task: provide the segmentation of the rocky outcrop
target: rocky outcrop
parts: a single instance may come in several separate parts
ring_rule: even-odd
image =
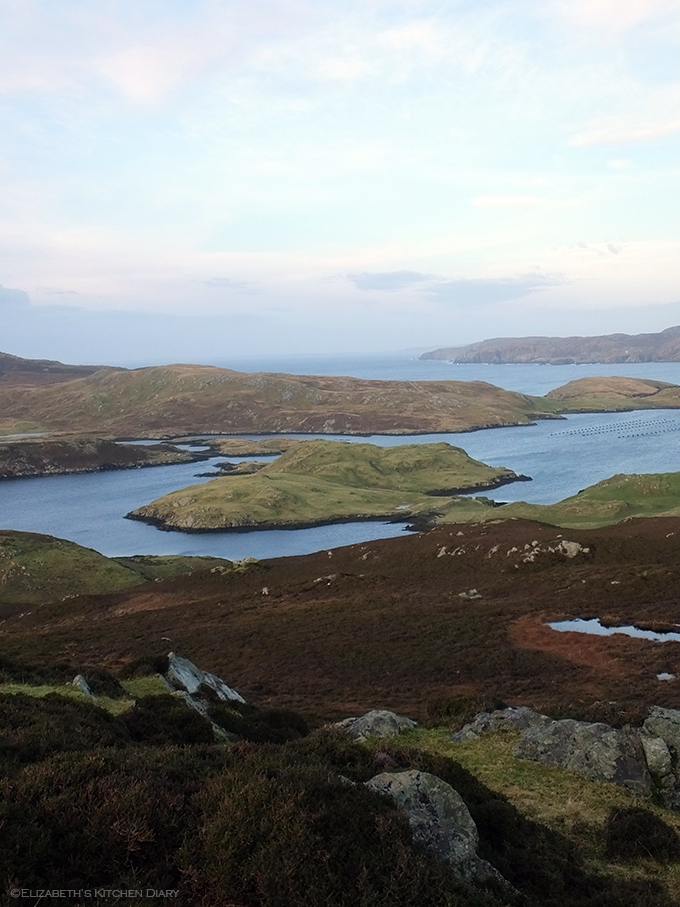
[[[463,799],[450,785],[434,775],[416,770],[379,774],[367,782],[365,786],[375,792],[388,797],[407,815],[413,838],[460,871],[464,877],[481,881],[492,879],[505,881],[499,872],[487,862],[480,859],[477,854],[479,839],[476,826]]]
[[[465,743],[473,741],[486,734],[506,729],[522,730],[521,736],[514,751],[515,756],[569,769],[591,780],[613,782],[641,796],[650,796],[655,786],[660,791],[664,804],[670,809],[680,809],[680,712],[653,706],[643,727],[616,729],[603,723],[590,723],[572,720],[554,720],[527,707],[511,707],[491,712],[479,712],[473,720],[451,736],[451,742]]]
[[[190,661],[171,652],[168,656],[168,667],[165,678],[174,689],[184,691],[192,695],[198,692],[202,685],[212,689],[221,700],[234,700],[242,703],[246,702],[238,693],[227,685],[216,675],[203,671]]]
[[[473,720],[451,736],[451,742],[466,742],[477,739],[482,735],[500,730],[505,728],[520,729],[524,730],[530,727],[541,727],[551,723],[552,719],[527,707],[510,707],[490,712],[479,712]]]
[[[344,730],[355,739],[362,742],[371,737],[387,738],[396,736],[404,730],[408,730],[417,726],[416,722],[408,718],[386,710],[373,710],[360,717],[351,717],[335,723],[335,726]]]
[[[591,780],[613,782],[639,795],[650,796],[652,791],[652,781],[638,731],[626,729],[618,730],[602,723],[589,723],[567,719],[529,728],[523,732],[515,751],[517,757],[560,766],[571,770]]]

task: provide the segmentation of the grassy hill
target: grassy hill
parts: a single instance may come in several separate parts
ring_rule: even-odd
[[[128,516],[157,524],[164,528],[188,531],[274,527],[299,527],[349,520],[399,518],[431,513],[439,508],[439,499],[431,497],[475,488],[484,489],[515,480],[517,476],[511,470],[490,467],[472,459],[463,451],[444,442],[426,445],[400,445],[387,449],[369,444],[317,440],[299,443],[253,475],[238,475],[215,479],[205,484],[187,487],[134,510]]]
[[[109,558],[92,549],[86,548],[69,541],[45,535],[0,529],[0,619],[18,613],[25,607],[63,600],[77,596],[117,592],[137,586],[149,580],[218,567],[230,568],[230,562],[218,558],[160,557],[153,556],[122,559]]]
[[[0,387],[0,430],[10,433],[20,424],[46,430],[95,432],[104,436],[173,436],[203,432],[218,433],[278,432],[295,431],[354,434],[459,431],[491,425],[529,424],[541,412],[540,401],[481,382],[426,382],[373,381],[344,377],[304,376],[261,373],[243,373],[207,366],[174,365],[125,371],[103,370],[88,377],[48,387]]]
[[[539,418],[555,418],[562,412],[595,410],[602,411],[657,407],[680,407],[680,388],[660,382],[638,381],[631,393],[630,379],[591,379],[595,384],[579,386],[575,381],[566,395],[557,390],[542,398],[508,391],[482,381],[375,381],[347,377],[303,376],[267,373],[244,373],[209,366],[173,365],[131,370],[102,369],[85,377],[41,387],[0,382],[0,434],[33,431],[88,433],[104,437],[173,437],[203,433],[300,432],[326,434],[397,434],[468,431],[486,427],[530,424]]]
[[[608,832],[611,810],[642,808],[678,832],[679,815],[608,784],[588,782],[562,769],[519,761],[512,754],[514,735],[501,733],[456,746],[449,733],[481,709],[503,702],[530,705],[556,717],[639,725],[649,704],[680,708],[679,681],[658,682],[656,674],[676,668],[680,644],[555,632],[546,621],[597,614],[606,622],[670,628],[677,620],[679,518],[637,520],[603,529],[561,531],[544,525],[511,520],[455,526],[293,558],[270,559],[226,578],[210,571],[102,595],[48,603],[0,624],[4,688],[0,689],[2,795],[0,834],[0,872],[29,886],[179,889],[178,903],[270,907],[337,904],[341,907],[411,907],[424,901],[443,907],[674,907],[680,896],[680,862],[610,853]],[[406,824],[392,806],[347,781],[363,781],[386,768],[430,770],[460,791],[479,827],[482,854],[510,880],[516,891],[470,886],[412,844]],[[149,677],[124,680],[167,653],[169,635],[197,664],[218,674],[269,716],[268,736],[219,746],[176,697],[160,695]],[[47,694],[49,667],[65,662],[74,670],[94,663],[115,670],[126,691],[122,699],[98,704]],[[384,706],[422,721],[424,726],[394,741],[359,745],[320,727],[324,720],[359,713]],[[281,744],[273,733],[291,725],[290,709],[307,717],[313,732]],[[554,550],[564,538],[583,546],[573,559]]]
[[[440,523],[505,519],[529,519],[556,526],[568,528],[576,527],[593,528],[614,524],[635,517],[680,516],[680,472],[662,474],[619,474],[595,484],[564,500],[551,505],[542,505],[514,502],[499,507],[483,499],[468,500],[462,499],[445,503],[436,518]]]

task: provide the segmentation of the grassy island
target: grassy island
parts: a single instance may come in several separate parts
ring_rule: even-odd
[[[229,476],[173,492],[131,512],[128,517],[153,523],[167,529],[198,531],[271,527],[296,528],[350,520],[401,519],[432,514],[457,493],[488,489],[520,478],[512,470],[491,467],[469,457],[464,451],[445,442],[423,445],[401,445],[387,449],[369,444],[316,440],[297,443],[279,458],[252,475]]]

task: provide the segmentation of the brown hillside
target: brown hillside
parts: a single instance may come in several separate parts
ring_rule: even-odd
[[[263,373],[244,373],[208,366],[176,365],[124,371],[104,370],[84,378],[48,387],[0,387],[0,430],[11,431],[16,424],[29,422],[42,430],[96,433],[103,436],[152,436],[197,433],[297,432],[366,434],[453,432],[498,425],[526,425],[541,416],[540,399],[504,390],[484,382],[375,381],[344,377],[306,376]]]
[[[680,519],[645,519],[597,530],[563,530],[521,521],[455,526],[303,556],[263,561],[240,574],[209,573],[157,583],[115,594],[67,600],[7,619],[0,628],[3,654],[29,661],[73,659],[116,667],[132,659],[176,650],[221,676],[252,702],[292,708],[321,717],[360,714],[373,707],[387,707],[419,718],[450,697],[478,694],[538,707],[552,713],[616,701],[680,707],[680,681],[658,682],[657,672],[680,673],[680,643],[659,644],[620,635],[604,638],[549,630],[546,620],[599,617],[609,624],[673,629],[680,618]],[[588,548],[571,559],[545,550],[564,538]],[[460,597],[475,588],[481,598]]]

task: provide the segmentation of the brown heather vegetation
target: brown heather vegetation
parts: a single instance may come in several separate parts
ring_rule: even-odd
[[[0,694],[0,884],[11,887],[178,889],[178,904],[202,907],[581,907],[675,907],[676,817],[609,785],[595,785],[554,768],[513,765],[511,739],[485,738],[458,751],[438,724],[457,728],[477,711],[505,703],[530,704],[556,716],[639,724],[649,703],[680,707],[679,682],[658,683],[656,672],[678,670],[680,644],[556,633],[543,625],[547,619],[600,616],[604,621],[669,627],[678,622],[680,518],[648,518],[597,530],[568,530],[519,521],[453,526],[306,556],[262,561],[237,572],[193,574],[108,594],[83,595],[10,616],[0,625],[0,682],[57,685],[80,669],[112,703],[127,683],[145,683],[147,673],[165,669],[168,647],[219,674],[247,698],[249,705],[212,704],[213,717],[242,739],[226,746],[213,743],[209,726],[172,695],[141,695],[136,704],[109,712],[83,699]],[[338,777],[363,782],[388,765],[397,770],[416,768],[434,773],[458,789],[480,829],[480,855],[499,869],[515,888],[474,887],[411,841],[406,819],[389,802]],[[322,725],[326,719],[361,713],[373,707],[389,707],[434,726],[395,740],[363,746]],[[548,551],[525,563],[521,555],[562,536],[589,548],[572,559]],[[562,803],[563,788],[584,800]],[[460,598],[475,587],[482,598]]]
[[[74,661],[119,668],[134,658],[164,655],[170,647],[220,675],[246,697],[264,707],[290,708],[316,718],[345,717],[379,706],[420,718],[442,710],[449,699],[492,697],[557,713],[603,709],[610,720],[614,700],[620,713],[650,704],[680,708],[680,683],[659,683],[657,672],[680,673],[680,643],[658,643],[623,636],[599,637],[551,631],[544,622],[574,617],[599,617],[609,623],[672,626],[680,621],[679,581],[680,519],[647,518],[596,530],[566,530],[522,521],[455,525],[305,556],[262,561],[241,573],[200,573],[104,595],[76,597],[9,618],[0,626],[0,641],[6,656],[31,661]],[[572,559],[548,552],[525,564],[520,559],[526,545],[556,542],[561,537],[579,542],[590,550]],[[471,601],[459,595],[475,587],[483,597]]]
[[[239,372],[210,366],[171,365],[130,370],[103,369],[85,377],[48,385],[27,386],[8,379],[0,383],[0,433],[35,431],[96,434],[101,437],[173,437],[204,433],[229,434],[301,432],[323,434],[412,434],[468,431],[488,427],[532,424],[536,419],[555,418],[561,412],[630,410],[635,408],[680,407],[680,387],[646,380],[633,381],[624,378],[588,379],[582,387],[575,381],[566,397],[558,389],[545,397],[536,397],[505,390],[482,381],[383,381],[341,377]]]

